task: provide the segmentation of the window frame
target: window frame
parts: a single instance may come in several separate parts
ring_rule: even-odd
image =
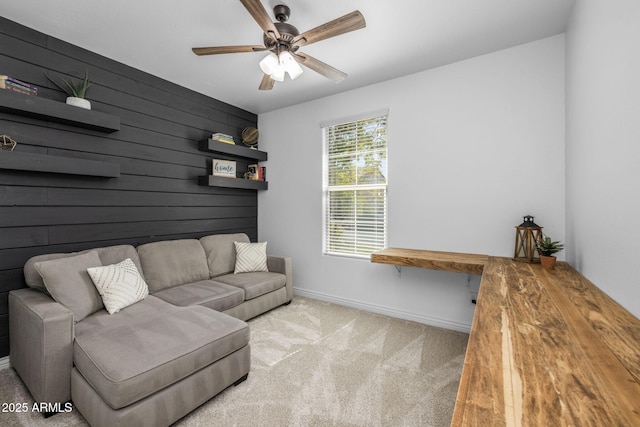
[[[388,146],[389,110],[388,109],[321,123],[323,149],[322,164],[323,183],[322,190],[323,205],[322,236],[322,255],[364,259],[370,259],[370,254],[386,247],[388,239]],[[358,144],[354,150],[345,152],[345,157],[351,155],[356,163],[355,168],[355,174],[357,182],[359,159],[365,154],[379,155],[383,162],[379,176],[384,177],[384,183],[350,183],[338,185],[329,185],[331,171],[329,166],[330,156],[330,128],[342,125],[353,125],[356,130],[359,123],[373,120],[384,120],[384,150],[374,146],[370,150],[358,151]],[[344,239],[345,242],[354,242],[344,250],[334,249],[343,242],[339,239],[332,239],[330,227],[338,221],[331,221],[331,193],[340,192],[354,192],[353,210],[373,207],[372,211],[375,217],[382,209],[382,219],[371,220],[363,219],[363,215],[354,214],[353,220],[350,224],[353,232],[357,234],[360,227],[371,227],[374,231],[364,231],[362,240],[357,237]],[[383,195],[382,207],[374,199],[378,196],[373,195],[374,203],[370,204],[365,201],[360,204],[358,196],[371,199],[371,195],[365,192],[382,191]],[[361,251],[368,243],[373,246],[370,251]],[[380,241],[376,228],[382,228],[382,241]],[[335,154],[332,160],[336,159]]]

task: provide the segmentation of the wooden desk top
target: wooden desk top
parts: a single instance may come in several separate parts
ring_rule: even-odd
[[[640,321],[566,263],[558,263],[554,271],[545,271],[540,265],[520,262],[505,258],[435,251],[388,248],[371,255],[372,262],[478,274],[483,274],[451,426],[575,426],[582,425],[605,426],[640,426]]]
[[[559,263],[554,271],[546,271],[536,264],[516,262],[506,258],[489,257],[484,270],[451,426],[523,425],[540,426],[568,425],[619,426],[640,426],[640,321],[564,262]]]
[[[475,274],[482,274],[484,266],[488,259],[487,255],[470,254],[422,250],[394,248],[386,248],[371,255],[371,262],[423,268]]]

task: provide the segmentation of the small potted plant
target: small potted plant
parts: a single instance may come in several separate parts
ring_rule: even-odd
[[[76,81],[76,82],[59,77],[63,84],[58,83],[58,82],[45,73],[48,79],[68,95],[66,102],[67,104],[90,110],[91,106],[90,101],[85,99],[86,93],[91,84],[88,79],[88,70],[86,70],[84,80]]]
[[[556,258],[554,254],[564,249],[564,245],[559,241],[553,241],[549,236],[545,236],[536,242],[537,249],[540,255],[540,259],[542,267],[548,270],[553,270],[556,262]]]

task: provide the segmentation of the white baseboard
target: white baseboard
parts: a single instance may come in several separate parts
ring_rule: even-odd
[[[9,356],[4,356],[6,357],[0,358],[0,370],[5,369],[11,367],[10,363],[10,359]]]
[[[382,306],[351,299],[326,294],[294,287],[294,294],[299,296],[306,297],[362,310],[401,319],[413,321],[433,326],[465,333],[470,333],[471,325],[448,320],[396,309],[391,307]]]

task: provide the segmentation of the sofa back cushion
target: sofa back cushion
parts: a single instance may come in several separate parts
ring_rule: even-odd
[[[199,240],[206,254],[209,273],[212,278],[220,275],[232,273],[235,269],[236,257],[236,251],[234,242],[251,242],[245,233],[236,233],[234,234],[222,234],[206,236]]]
[[[117,245],[119,246],[114,246],[99,248],[95,249],[99,256],[103,265],[117,264],[127,259],[131,259],[139,273],[144,277],[139,257],[135,247],[128,245]]]
[[[143,275],[139,258],[135,248],[130,245],[118,245],[86,250],[80,252],[64,253],[55,253],[39,255],[31,258],[25,264],[24,269],[24,273],[26,284],[31,288],[39,290],[49,295],[42,277],[38,271],[34,267],[35,263],[44,261],[61,259],[87,253],[93,251],[97,253],[103,265],[115,264],[129,258],[133,261],[139,271]]]
[[[102,300],[87,271],[89,268],[103,266],[96,250],[84,253],[68,257],[37,262],[33,265],[42,278],[49,293],[55,300],[73,312],[74,322],[80,321],[89,315],[105,307]]]
[[[192,239],[182,239],[150,243],[142,245],[137,248],[145,278],[151,294],[160,290],[170,287],[209,279],[209,270],[204,249],[198,240]]]

